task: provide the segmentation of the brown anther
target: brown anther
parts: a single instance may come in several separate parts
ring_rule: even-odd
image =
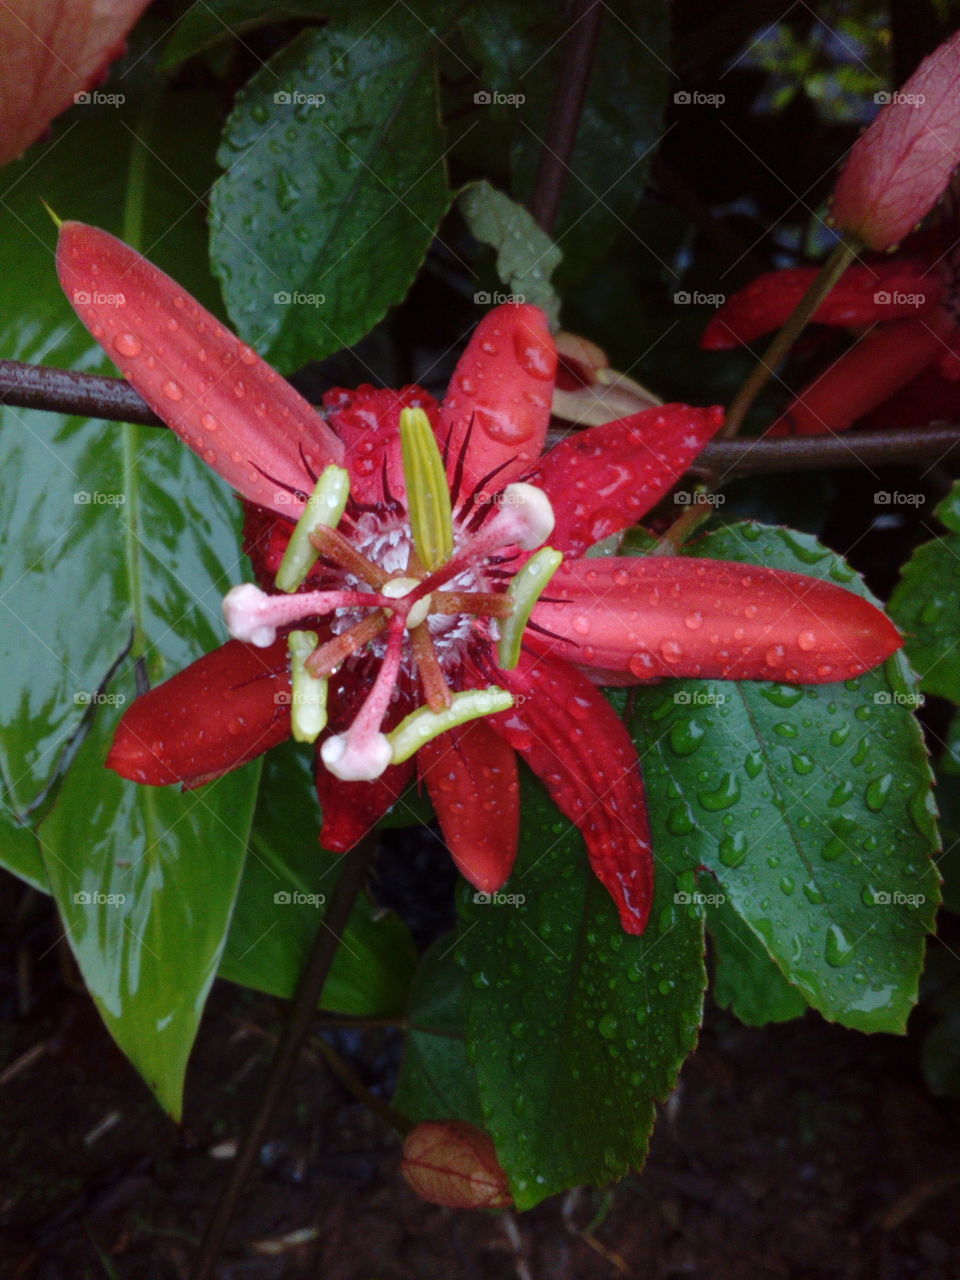
[[[327,526],[320,526],[310,534],[310,542],[319,553],[379,591],[391,576],[356,550],[340,532]]]
[[[318,679],[329,677],[347,657],[356,652],[387,627],[390,617],[386,610],[378,609],[340,635],[317,647],[306,661],[305,666],[310,675]]]
[[[446,591],[439,591],[432,594],[431,613],[450,615],[463,613],[468,615],[501,618],[509,617],[513,611],[513,603],[507,593],[460,592]]]
[[[425,701],[432,711],[438,712],[452,706],[452,694],[444,675],[429,630],[428,624],[424,622],[410,632],[411,644]]]

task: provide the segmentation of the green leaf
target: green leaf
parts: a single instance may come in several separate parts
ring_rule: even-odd
[[[731,1010],[745,1025],[758,1026],[789,1020],[801,1016],[808,1006],[796,988],[789,985],[761,945],[737,914],[724,903],[708,903],[706,915],[714,959],[714,979],[712,994],[718,1005]]]
[[[949,532],[944,536],[919,546],[902,570],[901,579],[890,599],[890,614],[906,636],[906,652],[920,675],[921,688],[930,693],[942,695],[960,705],[960,549],[960,485],[959,481],[948,496],[935,510],[935,515]]]
[[[374,25],[361,16],[330,31],[305,31],[259,72],[240,93],[225,129],[218,159],[226,171],[212,192],[211,256],[231,315],[242,335],[283,369],[291,369],[356,342],[405,296],[449,203],[433,63],[436,33],[408,8],[400,6]]]
[[[473,237],[497,250],[496,269],[500,279],[520,300],[542,307],[554,328],[559,327],[560,299],[550,281],[563,256],[550,237],[542,231],[528,211],[483,179],[468,185],[459,197],[460,209]]]
[[[0,764],[11,812],[37,826],[43,864],[83,975],[112,1033],[170,1111],[179,1113],[184,1067],[222,945],[243,858],[256,781],[256,769],[186,796],[135,787],[102,767],[119,708],[131,700],[144,677],[155,684],[222,640],[219,598],[239,568],[236,501],[217,478],[169,432],[4,407],[0,408],[0,481],[6,580],[0,647],[4,669],[0,714],[5,727]],[[58,211],[134,237],[202,299],[212,296],[204,222],[197,198],[212,178],[216,109],[214,97],[182,93],[150,103],[81,115],[62,123],[50,143],[3,171],[0,232],[5,261],[17,266],[0,277],[0,350],[4,356],[69,368],[106,371],[110,364],[76,319],[57,282],[54,259],[55,231],[40,203],[41,195]],[[7,848],[7,864],[35,883],[41,880],[21,830]]]
[[[404,1057],[393,1102],[394,1106],[413,1121],[459,1118],[482,1128],[484,1122],[477,1089],[476,1077],[467,1055],[462,1001],[464,974],[455,957],[456,934],[439,938],[423,957],[411,990],[407,1019],[408,1029]]]
[[[456,955],[468,975],[463,990],[468,1052],[475,1069],[485,1121],[519,1208],[529,1208],[547,1196],[582,1183],[602,1185],[643,1164],[658,1100],[664,1099],[674,1085],[680,1064],[696,1043],[705,986],[703,924],[699,910],[676,903],[677,883],[668,862],[659,865],[655,904],[646,933],[640,938],[624,934],[609,896],[590,871],[580,834],[559,816],[540,786],[524,778],[519,860],[505,891],[508,900],[483,903],[465,894]]]
[[[53,809],[39,827],[44,859],[66,934],[90,992],[110,1032],[173,1118],[180,1119],[184,1071],[206,997],[216,972],[242,868],[260,768],[254,764],[193,792],[136,786],[103,766],[114,729],[112,717],[99,714],[71,767]],[[118,698],[132,699],[136,690],[131,668],[111,686]]]
[[[159,64],[161,70],[172,70],[189,58],[221,42],[233,39],[265,25],[297,18],[320,18],[331,13],[331,4],[320,4],[319,0],[280,0],[276,3],[266,3],[262,0],[204,0],[199,4],[191,4],[177,23],[163,49]]]
[[[266,764],[247,860],[220,971],[227,979],[284,998],[292,996],[341,866],[341,858],[318,845],[320,817],[312,775],[312,753],[290,743],[271,752]],[[376,910],[365,895],[360,896],[346,929],[319,1002],[322,1008],[344,1014],[386,1017],[403,1013],[418,956],[408,929],[395,914]]]
[[[6,798],[6,789],[0,805],[0,865],[41,892],[50,893],[49,883],[40,850],[38,838],[33,830],[15,819]]]
[[[930,774],[920,729],[908,708],[917,701],[906,662],[899,655],[874,672],[840,684],[800,687],[755,682],[677,681],[636,691],[633,727],[643,763],[657,853],[678,867],[703,868],[787,981],[827,1018],[861,1030],[902,1031],[916,996],[926,933],[931,929],[940,893],[931,858],[937,847]],[[807,535],[749,524],[731,525],[696,542],[690,550],[700,556],[761,564],[833,580],[864,596],[867,590],[841,560]]]

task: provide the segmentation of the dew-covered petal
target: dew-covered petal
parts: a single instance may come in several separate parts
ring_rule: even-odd
[[[519,792],[515,751],[482,718],[449,731],[422,746],[416,756],[420,777],[425,781],[448,848],[460,872],[477,890],[490,893],[500,888],[510,875],[516,855],[519,826]]]
[[[455,369],[439,417],[438,441],[446,459],[447,474],[454,491],[454,501],[462,503],[491,472],[506,463],[496,476],[492,493],[527,471],[543,449],[549,419],[557,357],[544,313],[530,304],[507,304],[490,311],[478,325]]]
[[[516,696],[516,706],[489,719],[489,725],[519,752],[545,785],[557,807],[577,826],[584,838],[592,870],[613,898],[624,930],[635,935],[644,931],[652,900],[653,862],[645,800],[636,750],[624,726],[605,698],[585,677],[565,663],[524,653],[516,670],[497,674],[499,681]]]
[[[405,483],[402,462],[399,431],[400,411],[405,408],[422,408],[435,427],[438,419],[439,408],[435,399],[420,387],[411,385],[398,390],[378,388],[365,384],[354,389],[334,388],[324,394],[323,403],[330,424],[345,446],[345,465],[351,474],[351,494],[357,502],[378,505],[391,497],[401,501],[405,501]]]
[[[327,464],[341,462],[344,447],[315,410],[253,351],[196,302],[172,279],[111,234],[75,221],[62,223],[56,260],[62,287],[81,320],[148,404],[198,455],[242,495],[281,514],[296,517],[317,476]]]
[[[542,631],[529,628],[524,642],[531,649],[571,661],[627,671],[641,678],[676,676],[820,683],[848,679],[876,666],[899,648],[903,641],[893,624],[873,604],[836,585],[791,572],[727,562],[679,557],[650,556],[643,558],[601,558],[564,563],[550,581],[549,602],[541,601],[534,610],[533,621]]]
[[[279,639],[267,649],[232,641],[203,657],[178,674],[133,702],[118,726],[106,765],[132,781],[154,786],[181,782],[190,787],[227,773],[285,740],[290,734],[290,681],[286,639]]]
[[[643,516],[676,482],[723,424],[723,411],[720,407],[702,408],[673,403],[648,409],[628,417],[573,434],[549,451],[529,477],[530,483],[545,490],[553,507],[556,522],[549,545],[568,554],[578,554],[601,539],[626,528]]]

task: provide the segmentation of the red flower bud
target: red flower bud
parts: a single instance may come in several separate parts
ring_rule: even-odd
[[[401,1171],[412,1188],[425,1200],[448,1207],[466,1209],[510,1207],[512,1201],[506,1176],[499,1164],[492,1140],[479,1129],[465,1122],[451,1120],[439,1122],[427,1122],[417,1125],[407,1137],[404,1145]]]
[[[921,63],[900,91],[893,93],[871,126],[855,144],[837,183],[831,213],[838,228],[853,234],[874,250],[885,250],[897,244],[921,220],[943,194],[960,155],[960,31]]]

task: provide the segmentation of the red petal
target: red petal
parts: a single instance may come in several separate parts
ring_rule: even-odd
[[[271,647],[261,649],[232,640],[133,702],[120,721],[106,765],[130,780],[155,786],[179,782],[192,786],[227,773],[288,738],[290,731],[289,698],[290,687],[286,639],[278,639]]]
[[[960,31],[924,60],[852,149],[836,186],[831,212],[835,225],[856,235],[873,249],[882,250],[895,245],[916,226],[943,194],[960,155]]]
[[[858,428],[865,430],[918,427],[940,420],[954,422],[960,419],[960,383],[945,380],[932,366],[926,370],[874,410],[857,421]]]
[[[555,804],[581,830],[593,871],[615,901],[624,930],[637,935],[644,931],[652,902],[653,863],[642,781],[635,746],[608,702],[589,681],[566,664],[524,653],[516,671],[497,671],[497,682],[519,697],[513,709],[489,718],[489,725],[523,756],[547,787]]]
[[[427,787],[447,845],[460,872],[476,889],[490,894],[500,888],[510,875],[516,855],[519,826],[519,792],[515,751],[482,719],[449,731],[424,745],[417,754],[419,772]]]
[[[390,766],[379,779],[369,782],[344,782],[338,779],[323,766],[318,752],[316,760],[316,784],[323,817],[319,840],[325,849],[338,853],[347,851],[369,832],[397,801],[412,779],[415,767],[412,761]]]
[[[241,494],[282,514],[296,516],[303,503],[292,491],[311,491],[313,474],[343,457],[343,446],[316,411],[254,352],[193,300],[176,282],[116,238],[99,229],[67,221],[61,227],[57,261],[61,285],[79,317],[151,408],[200,456]]]
[[[422,1122],[413,1128],[404,1142],[401,1172],[411,1187],[423,1198],[432,1203],[459,1209],[497,1209],[509,1207],[513,1203],[507,1178],[498,1161],[492,1140],[478,1128],[460,1120]]]
[[[930,365],[945,349],[942,331],[953,323],[944,311],[928,319],[901,320],[875,329],[846,352],[790,404],[769,431],[771,435],[814,435],[845,430],[859,418],[881,404]]]
[[[462,460],[462,476],[457,495],[461,503],[498,465],[507,464],[495,477],[496,490],[518,477],[540,456],[549,420],[557,357],[543,312],[529,304],[506,304],[488,313],[476,328],[452,378],[440,415],[437,437],[447,459],[447,475],[452,484]]]
[[[324,394],[323,403],[332,426],[346,447],[345,464],[351,474],[351,495],[360,502],[379,504],[389,496],[404,500],[405,488],[399,434],[399,414],[403,407],[419,407],[425,410],[432,423],[436,424],[439,408],[434,398],[419,386],[408,386],[399,391],[362,385],[354,390],[335,388]],[[384,474],[389,494],[384,492]]]
[[[50,121],[76,102],[75,96],[94,87],[109,65],[125,48],[124,38],[147,5],[148,0],[112,0],[108,3],[91,4],[91,0],[59,0],[58,4],[28,3],[0,5],[0,47],[3,51],[3,75],[0,79],[0,165],[18,156],[43,133]]]
[[[552,502],[556,524],[548,543],[555,548],[575,555],[603,538],[635,523],[672,487],[723,423],[723,411],[720,407],[698,408],[678,404],[655,407],[569,436],[543,458],[530,477],[530,482],[543,488]]]
[[[820,683],[848,679],[876,666],[902,646],[899,632],[877,607],[843,588],[796,573],[734,563],[678,557],[650,556],[638,559],[602,558],[563,563],[549,584],[549,596],[567,603],[538,603],[532,620],[562,640],[553,640],[530,629],[524,638],[526,647],[574,661],[625,670],[642,677],[682,676]]]
[[[813,321],[823,324],[855,328],[878,321],[885,322],[928,313],[939,304],[945,293],[944,284],[938,275],[921,260],[898,260],[851,266],[813,315]],[[703,349],[728,349],[748,343],[782,326],[792,313],[819,272],[819,268],[798,268],[765,273],[732,296],[711,319],[700,343]]]

